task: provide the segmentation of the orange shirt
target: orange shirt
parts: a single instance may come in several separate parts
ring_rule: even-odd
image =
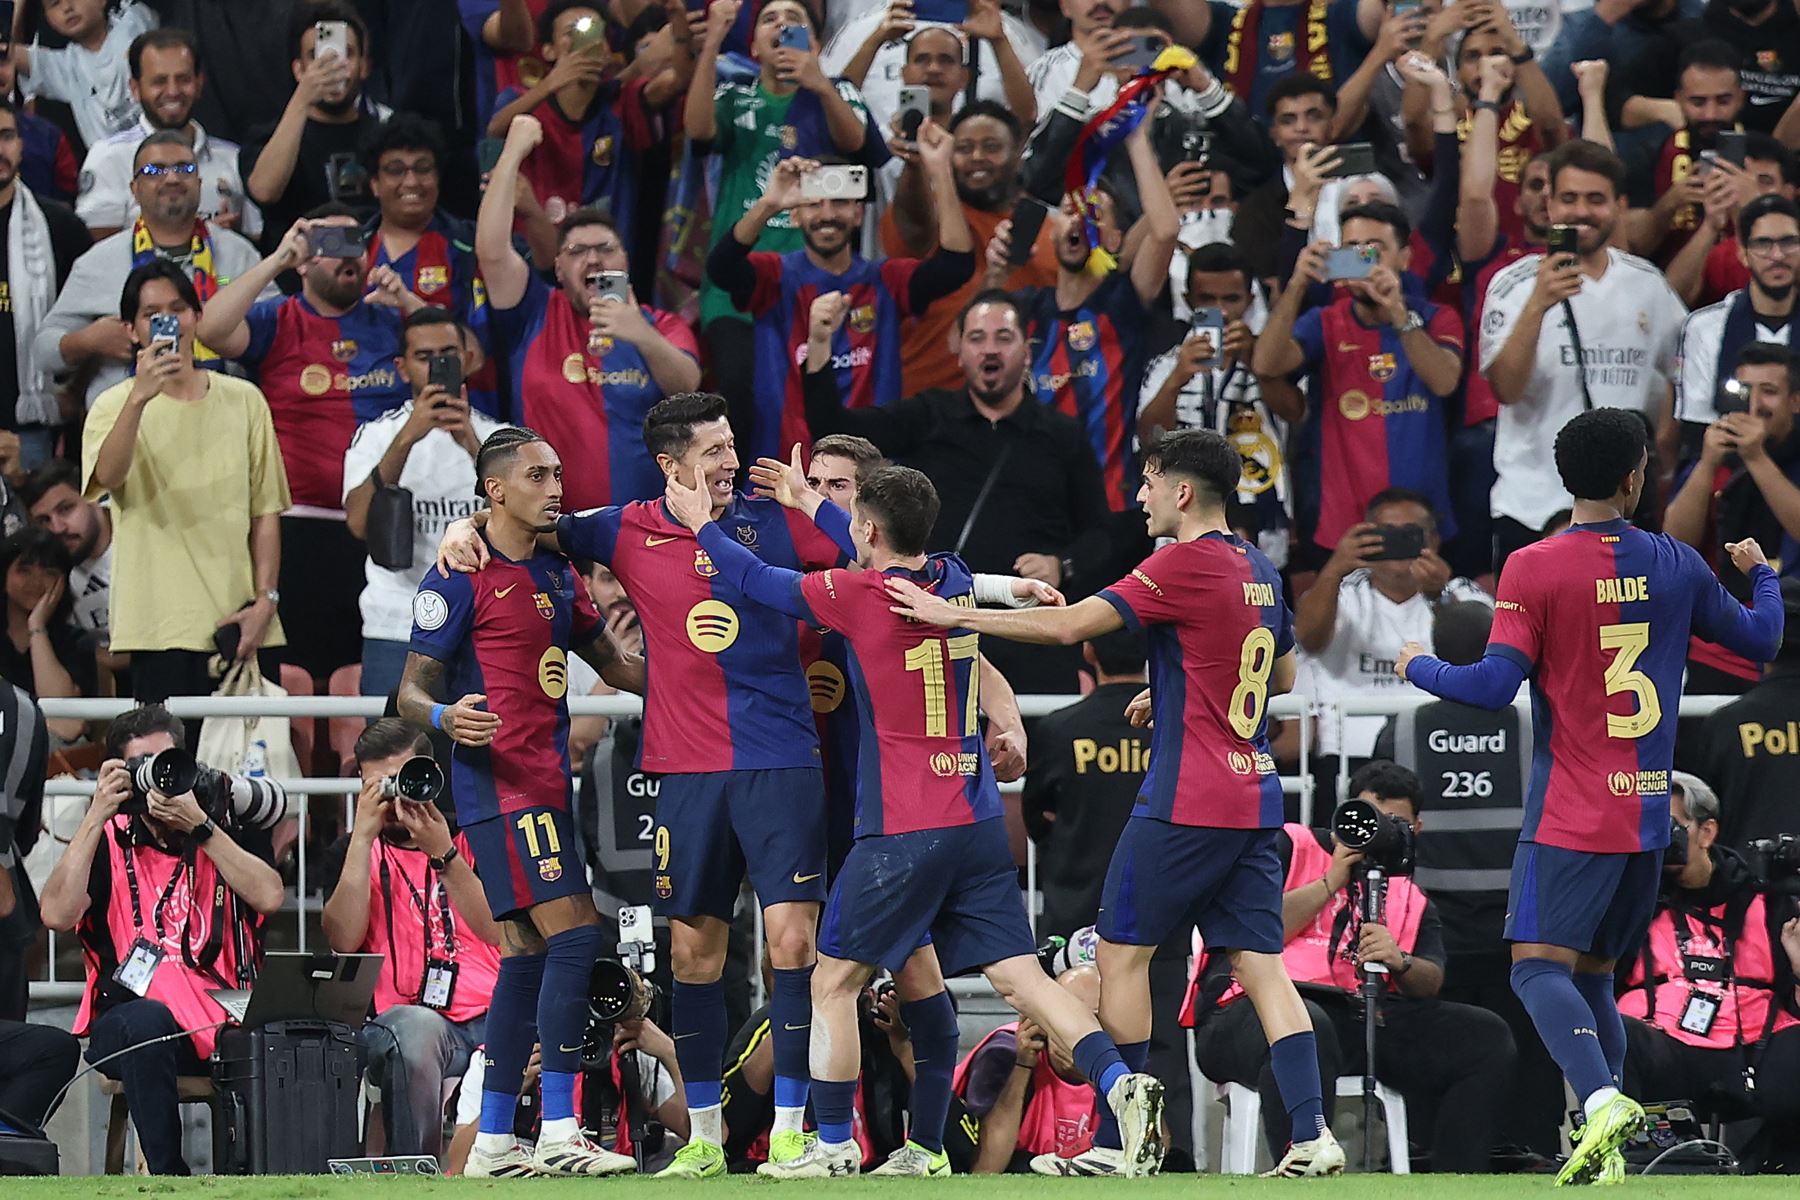
[[[921,315],[907,320],[903,329],[902,366],[903,395],[911,396],[930,389],[959,389],[965,385],[962,371],[948,343],[962,309],[985,285],[987,245],[1001,221],[1010,216],[1010,211],[990,212],[975,208],[964,202],[962,208],[972,234],[978,267],[974,276],[957,291],[932,303]],[[1030,263],[1011,269],[1005,285],[1009,291],[1056,284],[1056,261],[1052,224],[1045,220],[1035,243]],[[880,231],[883,251],[890,256],[915,256],[903,245],[891,207],[883,214]],[[924,246],[920,258],[937,248]]]

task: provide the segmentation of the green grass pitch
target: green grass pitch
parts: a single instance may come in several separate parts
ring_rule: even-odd
[[[137,1200],[164,1197],[192,1200],[441,1200],[478,1195],[497,1198],[552,1192],[568,1199],[612,1193],[647,1200],[728,1200],[754,1195],[921,1197],[944,1197],[950,1200],[1042,1200],[1047,1191],[1075,1200],[1086,1197],[1111,1200],[1206,1200],[1449,1200],[1509,1200],[1526,1192],[1552,1197],[1549,1176],[1349,1176],[1334,1180],[1273,1180],[1208,1174],[1167,1176],[1145,1180],[1074,1180],[1015,1175],[953,1178],[927,1181],[863,1179],[781,1183],[744,1175],[703,1182],[663,1182],[649,1179],[476,1181],[472,1180],[310,1176],[297,1177],[168,1179],[132,1177],[87,1177],[47,1180],[7,1180],[7,1200]],[[1631,1178],[1618,1188],[1588,1195],[1626,1200],[1789,1200],[1800,1194],[1792,1177],[1718,1178],[1653,1176]]]

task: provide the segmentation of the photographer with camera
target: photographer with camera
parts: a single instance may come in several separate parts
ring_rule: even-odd
[[[1284,825],[1283,959],[1308,1008],[1318,1048],[1321,1080],[1367,1071],[1364,995],[1371,976],[1380,987],[1373,1075],[1436,1116],[1429,1166],[1438,1173],[1488,1172],[1493,1136],[1514,1059],[1514,1041],[1504,1021],[1486,1010],[1438,999],[1445,958],[1440,920],[1428,897],[1410,879],[1422,791],[1416,774],[1391,762],[1375,761],[1355,773],[1329,833],[1295,824]],[[1208,1078],[1256,1087],[1263,1096],[1262,1115],[1271,1152],[1278,1160],[1289,1139],[1290,1120],[1277,1091],[1262,1028],[1220,955],[1203,965],[1196,1002],[1198,1063]],[[1380,871],[1383,883],[1371,889],[1372,868]],[[1332,1087],[1325,1088],[1329,1116]]]
[[[1783,582],[1784,632],[1780,648],[1763,679],[1740,697],[1704,718],[1697,736],[1697,756],[1720,799],[1720,843],[1740,850],[1752,840],[1800,832],[1800,739],[1792,726],[1800,705],[1800,580],[1791,579]]]
[[[384,718],[365,728],[353,747],[362,782],[351,832],[327,850],[322,876],[329,884],[320,922],[330,947],[338,953],[373,953],[385,956],[374,997],[375,1016],[358,1034],[366,1054],[369,1081],[380,1090],[386,1154],[443,1154],[443,1082],[460,1077],[485,1037],[485,1020],[499,965],[500,927],[491,917],[464,838],[452,834],[437,803],[446,783],[443,771],[431,757],[430,737],[396,718]]]
[[[1709,785],[1695,776],[1677,771],[1670,776],[1671,843],[1663,858],[1663,886],[1646,940],[1636,956],[1619,964],[1625,979],[1618,1010],[1626,1017],[1625,1089],[1633,1096],[1691,1102],[1698,1111],[1729,1121],[1755,1116],[1765,1122],[1753,1148],[1734,1144],[1733,1151],[1771,1169],[1800,1169],[1800,989],[1800,925],[1792,898],[1800,892],[1800,855],[1789,840],[1785,856],[1775,844],[1761,843],[1765,853],[1742,856],[1719,843],[1719,802]],[[1764,1158],[1785,1157],[1780,1168]]]
[[[232,834],[271,828],[286,816],[286,794],[271,781],[233,776],[196,763],[186,751],[184,724],[158,704],[132,709],[110,723],[95,795],[67,849],[47,880],[39,903],[43,923],[55,932],[77,931],[88,975],[74,1032],[90,1038],[87,1056],[107,1077],[120,1081],[145,1160],[152,1174],[189,1174],[182,1152],[176,1077],[203,1074],[225,1014],[210,991],[250,987],[261,957],[260,925],[283,904],[284,886],[274,869],[240,846]]]

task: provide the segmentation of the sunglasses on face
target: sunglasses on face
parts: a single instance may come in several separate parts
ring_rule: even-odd
[[[186,176],[195,174],[199,168],[195,161],[175,164],[145,164],[137,169],[136,176],[140,178],[159,178],[168,174],[176,174]]]

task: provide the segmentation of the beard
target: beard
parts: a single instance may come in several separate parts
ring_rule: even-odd
[[[955,185],[959,199],[976,209],[986,212],[998,212],[1006,209],[1011,189],[1009,182],[1002,181],[983,189],[968,188],[959,179]]]
[[[1765,282],[1760,278],[1752,276],[1758,287],[1769,299],[1778,303],[1785,302],[1794,292],[1795,284],[1792,279],[1783,284],[1773,285]]]
[[[828,225],[818,225],[802,230],[803,241],[808,248],[822,257],[830,257],[840,252],[849,244],[850,230],[848,226],[833,223]],[[837,245],[829,247],[820,243],[819,234],[840,239]]]
[[[336,99],[321,98],[315,102],[315,106],[322,111],[335,116],[341,116],[351,111],[357,104],[359,96],[355,91],[349,91],[343,97]]]
[[[335,270],[327,274],[322,273],[313,283],[313,287],[320,297],[335,307],[344,308],[353,307],[363,297],[366,281],[360,276],[349,279],[341,279]]]
[[[983,384],[979,375],[970,377],[967,382],[968,391],[973,398],[986,405],[995,405],[1010,395],[1018,388],[1025,371],[1022,364],[1017,370],[1009,370],[1003,367],[991,388]]]

